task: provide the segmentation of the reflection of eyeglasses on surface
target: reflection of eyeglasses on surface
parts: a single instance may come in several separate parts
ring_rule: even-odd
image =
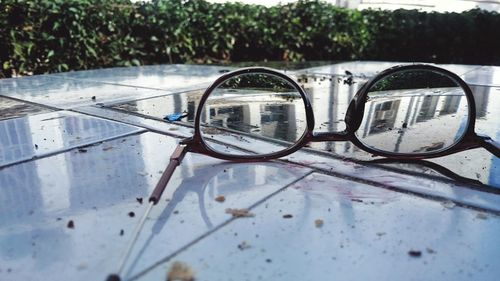
[[[279,158],[291,154],[310,142],[333,141],[350,141],[362,150],[383,157],[406,160],[439,157],[479,147],[483,147],[496,156],[500,158],[500,145],[489,137],[476,134],[474,130],[476,113],[473,94],[467,84],[455,74],[435,66],[414,64],[394,67],[381,72],[361,87],[349,105],[344,119],[346,128],[343,132],[314,132],[314,117],[311,103],[305,91],[293,79],[282,73],[268,68],[246,68],[227,73],[216,80],[201,97],[195,118],[194,136],[182,141],[171,156],[170,162],[149,199],[150,205],[138,226],[120,267],[121,272],[140,229],[153,205],[158,202],[175,169],[181,162],[186,152],[195,152],[226,160],[239,161],[261,161]],[[109,280],[119,280],[118,275],[110,275]]]

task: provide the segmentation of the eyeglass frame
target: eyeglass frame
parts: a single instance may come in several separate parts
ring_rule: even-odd
[[[400,160],[417,160],[440,157],[475,148],[483,147],[496,156],[500,157],[500,145],[488,136],[480,135],[475,132],[476,111],[474,97],[471,89],[458,75],[445,69],[426,64],[408,64],[395,66],[385,70],[367,81],[357,92],[351,101],[346,112],[344,120],[347,128],[341,132],[314,132],[315,119],[309,96],[305,91],[294,79],[283,73],[273,69],[262,67],[248,67],[226,73],[218,78],[206,89],[199,102],[195,117],[193,136],[182,140],[170,158],[170,164],[164,172],[151,196],[148,200],[156,205],[176,166],[180,164],[186,152],[194,152],[220,159],[238,162],[246,162],[265,161],[283,157],[295,152],[310,142],[335,141],[349,141],[361,149],[369,153],[391,159]],[[430,71],[447,76],[463,89],[468,103],[468,118],[466,127],[461,137],[453,144],[445,149],[426,153],[392,153],[375,149],[364,144],[358,139],[355,133],[359,128],[363,120],[365,107],[369,91],[373,85],[382,79],[397,72],[414,70]],[[211,93],[225,81],[232,77],[253,73],[273,75],[290,83],[299,93],[304,103],[306,119],[306,128],[302,136],[291,146],[279,151],[265,154],[233,155],[215,151],[205,142],[201,130],[201,118],[204,106]]]
[[[226,73],[217,79],[211,86],[207,88],[199,102],[194,123],[194,135],[182,142],[191,146],[190,151],[204,154],[224,160],[241,161],[269,160],[279,158],[295,152],[310,142],[333,141],[349,141],[361,149],[370,153],[387,158],[408,160],[415,159],[423,159],[439,157],[482,146],[489,150],[484,144],[485,141],[492,140],[488,137],[476,134],[475,129],[476,108],[472,91],[468,85],[457,75],[447,70],[432,65],[422,64],[412,64],[392,67],[381,72],[363,85],[354,96],[349,105],[345,117],[346,130],[339,132],[314,132],[315,119],[309,96],[297,82],[287,75],[269,68],[257,67],[249,67]],[[461,137],[445,149],[424,153],[393,153],[379,150],[366,146],[356,137],[355,133],[359,128],[363,119],[365,105],[369,89],[380,80],[394,73],[404,71],[411,71],[414,70],[426,70],[447,76],[463,89],[468,103],[468,118],[466,127]],[[251,73],[268,74],[283,79],[292,85],[299,93],[304,103],[306,119],[306,128],[304,134],[291,146],[282,150],[266,154],[250,155],[234,155],[221,153],[214,150],[205,142],[201,132],[201,119],[203,107],[211,93],[225,81],[232,77]]]

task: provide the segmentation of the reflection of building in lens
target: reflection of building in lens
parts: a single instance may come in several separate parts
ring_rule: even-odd
[[[463,135],[468,115],[467,100],[460,88],[455,88],[435,89],[425,89],[405,90],[371,93],[365,107],[365,112],[361,126],[357,133],[362,142],[371,147],[385,151],[392,152],[409,153],[426,152],[440,150],[451,145]]]
[[[247,90],[229,91],[221,90],[212,94],[205,105],[201,120],[204,125],[221,128],[227,128],[232,130],[275,139],[293,142],[297,140],[301,137],[305,129],[306,123],[304,103],[298,92],[294,92],[278,93]]]

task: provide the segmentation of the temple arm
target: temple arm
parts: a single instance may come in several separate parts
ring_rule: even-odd
[[[154,190],[149,199],[149,202],[151,202],[155,205],[157,204],[168,183],[176,168],[182,161],[185,155],[188,150],[187,145],[183,144],[179,144],[171,156],[170,161],[167,167],[164,171]]]

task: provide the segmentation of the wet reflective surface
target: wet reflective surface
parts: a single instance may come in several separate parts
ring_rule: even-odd
[[[0,120],[2,120],[36,114],[40,113],[44,113],[52,111],[52,110],[48,108],[27,103],[15,100],[0,96]]]
[[[189,152],[173,175],[162,199],[148,217],[121,280],[164,280],[175,262],[182,262],[191,269],[196,280],[328,280],[332,275],[344,280],[397,279],[496,280],[500,273],[493,262],[500,258],[496,241],[500,228],[500,197],[499,160],[482,148],[431,160],[459,175],[479,180],[488,186],[447,178],[431,167],[419,164],[364,164],[343,159],[373,160],[372,156],[345,142],[313,143],[279,161],[260,163],[232,163]],[[12,108],[3,95],[62,108],[71,108],[71,111],[44,112],[19,108],[7,119],[0,120],[0,222],[0,280],[104,280],[109,273],[116,272],[122,254],[145,208],[146,201],[180,139],[192,135],[191,125],[202,93],[196,83],[169,90],[149,89],[165,70],[167,78],[182,75],[185,83],[191,79],[189,66],[160,66],[149,68],[135,68],[72,73],[0,80],[0,108]],[[378,64],[374,62],[354,62],[335,66],[343,71],[334,75],[315,74],[310,69],[294,76],[310,95],[316,121],[315,131],[333,132],[345,129],[344,118],[348,103]],[[453,66],[463,77],[483,83],[472,87],[476,99],[477,115],[476,131],[499,140],[500,89],[492,86],[497,80],[469,72],[477,66]],[[226,150],[225,144],[257,151],[276,151],[282,144],[247,136],[236,139],[226,135],[214,135],[213,148]],[[435,105],[445,113],[427,117],[424,123],[452,115],[460,105],[451,95],[440,96],[423,107],[405,106],[418,116]],[[247,112],[230,109],[229,121],[259,113],[260,122],[267,122],[262,112],[270,112],[269,120],[284,115],[277,110]],[[208,75],[220,75],[219,68],[192,68],[193,81]],[[162,118],[171,113],[187,113],[180,123],[166,123]],[[249,217],[235,218],[227,209],[247,209]],[[345,74],[345,65],[357,73]],[[283,140],[287,134],[278,133]]]
[[[6,165],[57,152],[63,150],[95,143],[101,140],[139,132],[143,129],[124,124],[66,111],[59,111],[50,113],[34,115],[0,121],[0,167]]]
[[[151,133],[146,133],[117,139],[87,148],[85,152],[76,149],[57,155],[5,168],[0,172],[0,199],[0,243],[2,247],[0,258],[2,280],[34,280],[40,278],[47,280],[104,280],[106,276],[116,265],[137,221],[145,206],[136,199],[144,197],[144,204],[168,160],[160,151],[170,154],[177,143],[175,139]],[[134,256],[131,273],[143,270],[152,263],[179,249],[207,231],[218,227],[232,217],[223,211],[227,208],[247,208],[309,172],[308,168],[292,167],[285,169],[279,165],[264,163],[232,165],[201,155],[189,154],[171,181],[171,187],[145,226],[145,233]],[[213,198],[223,195],[227,203],[216,202]],[[173,233],[184,233],[171,239]],[[36,271],[37,278],[31,276]],[[135,214],[132,218],[130,212]]]
[[[128,67],[103,69],[84,71],[69,72],[57,74],[55,76],[66,78],[78,79],[80,81],[95,81],[118,85],[166,90],[170,91],[191,88],[196,85],[201,86],[210,83],[222,73],[229,71],[234,68],[227,66],[184,65],[150,65],[152,66]]]
[[[196,280],[243,280],[247,278],[267,280],[322,280],[334,276],[342,280],[429,280],[438,277],[447,280],[495,280],[500,273],[500,269],[494,266],[490,258],[497,255],[498,247],[484,249],[484,243],[496,245],[497,218],[478,219],[478,214],[458,207],[447,209],[441,203],[427,204],[423,198],[404,196],[392,191],[374,191],[368,186],[337,179],[333,183],[328,176],[312,174],[294,186],[252,209],[254,217],[237,220],[170,259],[157,265],[136,280],[157,280],[170,270],[175,262],[186,262],[196,275]],[[449,256],[453,252],[452,258],[444,258],[443,254]],[[458,244],[468,246],[454,247]]]
[[[129,100],[133,100],[186,90],[199,89],[205,87],[219,76],[223,71],[227,71],[229,67],[186,66],[177,65],[166,65],[131,68],[123,68],[73,72],[0,80],[0,95],[9,96],[24,100],[66,109],[82,106]]]

